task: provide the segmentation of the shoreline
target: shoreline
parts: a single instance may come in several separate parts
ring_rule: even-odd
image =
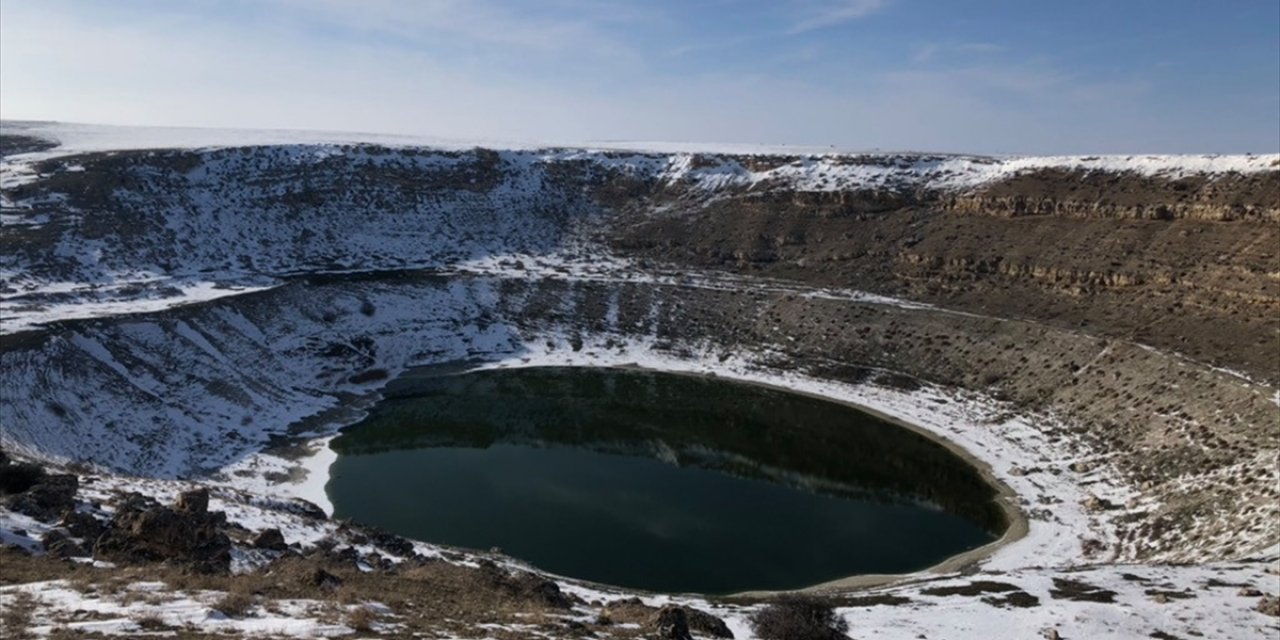
[[[1031,529],[1025,513],[1017,507],[1018,493],[996,475],[990,463],[943,434],[882,410],[844,398],[770,381],[743,377],[736,372],[711,366],[704,362],[680,361],[699,369],[649,366],[635,362],[551,362],[530,360],[499,360],[477,363],[449,375],[457,375],[488,369],[511,368],[597,368],[662,372],[674,375],[720,379],[840,404],[861,411],[902,428],[906,428],[939,444],[977,470],[983,480],[996,490],[995,500],[1007,519],[1007,527],[997,540],[950,557],[936,564],[913,572],[897,574],[858,574],[835,579],[793,590],[754,590],[718,595],[671,592],[664,595],[693,595],[728,599],[764,597],[785,593],[829,593],[863,589],[905,582],[923,577],[946,574],[989,558],[1002,549],[1025,538]],[[295,461],[296,466],[306,472],[306,478],[300,483],[278,483],[271,486],[289,495],[314,503],[332,517],[334,510],[325,490],[329,477],[329,468],[338,456],[328,445],[347,425],[341,425],[332,433],[303,442],[312,453]],[[542,574],[593,587],[639,593],[649,592],[618,585],[607,585],[549,572],[518,558],[512,559]],[[391,380],[401,377],[421,367],[409,367]],[[781,374],[768,372],[768,378],[782,378]],[[435,546],[452,547],[428,541],[417,541]],[[471,553],[483,554],[483,550],[475,549]]]

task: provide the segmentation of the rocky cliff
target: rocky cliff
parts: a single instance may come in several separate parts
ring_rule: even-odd
[[[3,188],[3,403],[4,445],[29,455],[166,478],[204,476],[243,459],[283,435],[347,424],[385,381],[409,366],[473,360],[510,360],[554,348],[609,362],[650,353],[696,362],[748,361],[755,367],[853,386],[870,384],[910,391],[925,385],[992,400],[1011,413],[1043,421],[1044,436],[1083,446],[1081,475],[1101,464],[1131,493],[1089,557],[1183,559],[1235,557],[1276,540],[1266,523],[1276,514],[1276,386],[1280,375],[1280,159],[1273,156],[1001,159],[934,155],[796,156],[689,154],[570,150],[462,151],[333,144],[72,153],[37,149],[5,158]]]

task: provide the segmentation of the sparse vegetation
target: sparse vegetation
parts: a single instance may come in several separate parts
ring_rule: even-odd
[[[546,162],[546,190],[497,202],[513,216],[493,216],[484,191],[511,178],[501,153],[392,150],[354,146],[324,162],[298,164],[272,148],[89,154],[39,165],[39,179],[6,191],[14,217],[50,222],[5,226],[16,264],[51,282],[74,278],[76,265],[60,263],[51,247],[105,242],[104,266],[138,264],[276,273],[446,263],[479,247],[535,253],[561,238],[577,204],[619,211],[629,224],[605,231],[607,249],[682,272],[679,285],[575,281],[566,266],[520,265],[524,278],[492,277],[501,296],[471,297],[484,329],[510,321],[534,345],[547,325],[565,328],[569,347],[591,354],[603,328],[621,355],[634,337],[661,336],[653,351],[698,358],[694,343],[733,358],[783,346],[772,368],[909,392],[934,383],[1007,401],[1004,414],[974,424],[999,438],[1004,422],[1042,411],[1062,418],[1062,426],[1029,425],[1046,438],[1046,459],[1021,466],[1045,486],[1058,474],[1090,474],[1090,487],[1116,482],[1142,500],[1096,512],[1127,511],[1107,525],[1116,536],[1081,537],[1081,549],[1149,570],[1152,583],[1129,589],[1095,566],[1043,587],[1051,569],[1027,576],[980,571],[967,584],[931,592],[919,586],[841,600],[838,606],[927,608],[938,601],[999,616],[1053,597],[1050,609],[1075,612],[1163,603],[1204,614],[1206,599],[1188,577],[1199,567],[1136,563],[1241,558],[1275,536],[1275,346],[1274,305],[1277,172],[1176,181],[1111,172],[1033,171],[950,200],[891,184],[877,190],[795,191],[783,180],[703,199],[700,191],[642,174],[623,178],[606,164]],[[462,335],[469,317],[439,306],[442,288],[415,275],[310,275],[274,289],[165,312],[163,323],[138,315],[123,332],[112,318],[91,322],[93,337],[133,373],[164,368],[123,355],[163,353],[180,326],[190,324],[224,360],[184,359],[185,375],[154,377],[160,398],[201,381],[261,417],[207,421],[200,452],[164,450],[164,438],[137,438],[128,419],[68,400],[52,371],[75,372],[38,332],[6,336],[5,356],[12,355],[15,416],[92,438],[72,458],[121,449],[113,439],[146,447],[137,475],[190,462],[220,465],[218,445],[237,458],[281,415],[238,394],[236,367],[271,362],[290,373],[283,384],[265,371],[253,397],[295,398],[352,384],[378,384],[403,364],[394,350],[445,325]],[[637,601],[570,630],[563,619],[574,596],[490,565],[477,570],[414,557],[393,570],[357,571],[347,540],[247,575],[193,575],[161,563],[104,570],[0,549],[0,585],[68,578],[72,588],[105,600],[155,604],[162,596],[130,587],[139,580],[227,593],[217,605],[229,615],[279,607],[286,598],[314,599],[351,627],[373,625],[378,610],[341,603],[385,602],[408,627],[459,637],[483,621],[519,622],[540,637],[637,634],[655,609]],[[848,630],[827,601],[770,603],[752,621],[763,638],[840,638]],[[0,614],[5,640],[45,624],[49,605],[11,590]],[[936,304],[923,310],[805,295],[827,287],[847,287]],[[1236,596],[1240,619],[1280,614],[1280,605],[1271,589]],[[1107,468],[1066,470],[1055,449],[1063,441],[1106,456]],[[245,209],[256,212],[249,234],[214,234]],[[0,471],[0,491],[35,483],[17,468]],[[1054,518],[1054,495],[1028,495],[1044,521]],[[703,268],[741,272],[718,276],[716,291],[696,285]],[[311,387],[295,373],[323,359],[322,380]],[[453,352],[438,342],[423,346],[418,361]],[[463,335],[468,355],[491,356],[482,342]],[[380,236],[373,221],[395,217],[397,234]],[[92,214],[67,223],[62,200]],[[1183,638],[1196,622],[1151,634]],[[87,375],[61,379],[93,389],[99,380]],[[175,246],[151,247],[150,236],[178,239]],[[47,302],[35,291],[21,293],[35,309]],[[556,286],[537,280],[551,269],[561,272]],[[268,479],[292,482],[298,475],[271,471]],[[556,188],[584,196],[565,205]],[[1239,370],[1253,383],[1203,363]],[[162,622],[153,616],[135,620],[144,629]],[[3,153],[34,143],[11,144],[0,136]],[[698,160],[709,168],[723,159],[707,154]],[[401,303],[430,317],[401,315]],[[372,336],[345,340],[354,327]],[[324,352],[321,337],[343,343]],[[260,332],[253,349],[235,350]],[[850,371],[823,374],[832,362]],[[27,545],[42,532],[23,531]],[[625,275],[654,275],[647,266]],[[49,525],[65,511],[49,509]]]
[[[3,637],[7,639],[20,640],[31,637],[29,627],[37,603],[35,597],[24,591],[14,593],[0,596],[0,628],[3,632]]]
[[[829,601],[814,596],[800,595],[789,595],[781,598],[752,616],[751,623],[754,631],[763,640],[847,640],[848,623],[838,616]]]
[[[162,631],[170,628],[159,615],[154,614],[150,614],[137,619],[135,622],[142,630],[151,632]]]
[[[346,625],[359,632],[366,632],[371,630],[374,623],[377,622],[378,616],[370,607],[363,605],[358,605],[349,611],[346,620]]]
[[[229,617],[238,618],[243,617],[252,609],[255,604],[255,598],[249,594],[237,591],[230,591],[221,597],[213,606],[214,609]]]

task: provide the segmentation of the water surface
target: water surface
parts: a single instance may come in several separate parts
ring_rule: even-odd
[[[366,418],[331,443],[338,454],[327,489],[338,517],[352,518],[416,539],[482,549],[495,547],[553,573],[623,586],[660,591],[724,593],[753,589],[792,589],[859,573],[897,573],[920,569],[993,540],[1006,525],[992,489],[970,465],[933,440],[850,407],[815,398],[710,378],[618,369],[536,368],[481,371],[459,375],[409,374],[392,383],[383,402]]]

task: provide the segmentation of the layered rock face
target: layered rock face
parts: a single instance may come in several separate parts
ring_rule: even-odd
[[[53,313],[109,291],[113,305],[167,297],[166,288],[194,280],[266,283],[271,289],[134,316],[65,320],[2,337],[4,443],[28,453],[163,477],[205,474],[309,420],[340,424],[387,379],[407,366],[519,356],[531,343],[601,352],[625,343],[697,360],[750,355],[758,365],[853,384],[933,384],[995,398],[1014,411],[1055,417],[1052,435],[1081,440],[1134,488],[1135,514],[1119,526],[1111,557],[1177,559],[1239,556],[1266,540],[1276,507],[1276,385],[1280,378],[1280,158],[1003,160],[943,156],[716,156],[562,151],[454,152],[357,146],[293,146],[66,156],[32,162],[5,189],[5,314]]]
[[[1051,169],[1019,174],[957,193],[863,190],[823,192],[754,189],[719,195],[689,207],[671,203],[665,193],[631,209],[636,215],[624,216],[611,241],[620,251],[694,266],[879,292],[984,315],[1020,318],[1165,349],[1275,383],[1280,372],[1280,224],[1280,171],[1171,179],[1119,172],[1092,172]],[[663,215],[642,215],[643,208],[671,211]]]

